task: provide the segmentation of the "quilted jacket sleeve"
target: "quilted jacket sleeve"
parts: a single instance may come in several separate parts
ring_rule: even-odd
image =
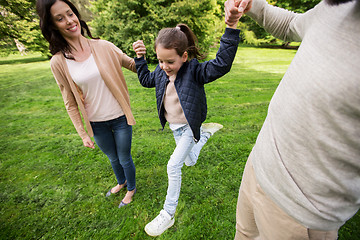
[[[143,56],[142,58],[135,58],[135,61],[138,78],[141,85],[148,88],[152,88],[155,87],[155,81],[157,74],[158,73],[160,69],[158,65],[155,70],[156,71],[151,72],[149,71],[147,63]]]
[[[196,78],[200,83],[205,84],[213,81],[221,77],[230,71],[233,61],[235,57],[240,39],[239,36],[240,30],[236,29],[226,28],[225,32],[220,41],[220,46],[215,59],[208,61],[199,64],[196,72],[197,74]]]

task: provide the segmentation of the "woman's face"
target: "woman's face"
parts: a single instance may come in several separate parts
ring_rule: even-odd
[[[78,37],[81,36],[81,26],[79,20],[76,15],[66,3],[60,0],[57,0],[52,6],[50,10],[53,22],[55,27],[65,39],[73,39]]]

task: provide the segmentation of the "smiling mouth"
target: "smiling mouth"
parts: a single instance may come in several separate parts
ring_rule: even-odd
[[[76,31],[77,29],[77,25],[75,25],[70,28],[67,29],[70,31]]]

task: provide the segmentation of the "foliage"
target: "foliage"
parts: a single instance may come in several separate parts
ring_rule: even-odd
[[[220,15],[221,9],[215,0],[197,0],[199,1],[185,0],[170,1],[162,0],[99,0],[92,2],[93,7],[91,9],[95,16],[91,24],[95,31],[95,35],[108,40],[112,42],[130,56],[135,56],[132,47],[132,43],[139,39],[143,40],[147,48],[147,60],[153,63],[156,59],[155,51],[153,47],[155,39],[159,30],[166,27],[174,27],[179,23],[185,23],[193,30],[199,41],[199,45],[204,53],[209,52],[209,46],[213,44],[218,36],[215,31],[220,23],[216,14]]]
[[[310,9],[311,9],[321,1],[322,0],[294,0],[290,1],[286,0],[272,0],[272,4],[279,7],[284,8],[288,10],[300,13],[303,13]]]
[[[90,6],[90,1],[88,0],[71,0],[71,2],[75,5],[79,12],[81,16],[82,20],[86,21],[87,22],[91,21],[93,17],[93,15],[89,8]]]
[[[91,7],[88,0],[73,0],[85,21],[92,20],[91,25],[95,31],[93,35],[97,35],[114,43],[129,55],[133,56],[132,43],[139,39],[144,40],[148,51],[147,58],[151,61],[156,60],[153,44],[159,29],[166,27],[172,27],[181,22],[189,25],[197,36],[203,52],[208,52],[210,46],[214,44],[223,32],[224,28],[224,19],[223,8],[225,0],[200,0],[196,1],[184,0],[167,1],[163,0],[142,0],[138,1],[132,0],[94,0]],[[48,44],[43,37],[39,28],[39,21],[35,9],[36,0],[0,0],[0,55],[8,54],[16,50],[14,39],[19,40],[30,51],[38,51],[49,57]],[[248,17],[244,16],[241,20],[242,38],[245,43],[257,45],[276,40]],[[320,0],[271,0],[270,3],[297,12],[303,12],[315,5]]]
[[[48,44],[42,36],[39,26],[39,22],[36,12],[35,8],[36,0],[0,0],[0,9],[1,13],[0,18],[0,45],[2,49],[1,54],[7,54],[11,52],[16,48],[14,40],[16,39],[20,42],[25,45],[26,49],[30,51],[36,51],[41,52],[45,55],[49,55],[48,48]]]
[[[262,38],[257,38],[256,34],[251,30],[251,26],[250,26],[244,22],[239,22],[238,24],[238,28],[242,30],[241,31],[240,35],[242,38],[242,42],[246,44],[253,45],[257,46],[268,41]],[[267,38],[267,35],[265,35],[264,38]]]
[[[105,198],[106,191],[115,184],[115,178],[106,156],[97,148],[93,150],[84,148],[66,112],[60,92],[50,71],[49,61],[39,55],[22,57],[14,55],[0,59],[0,239],[6,240],[21,239],[137,239],[142,240],[153,239],[144,232],[144,226],[158,214],[165,199],[167,184],[166,164],[175,145],[171,132],[167,127],[162,132],[157,115],[154,89],[144,89],[138,82],[136,74],[129,71],[123,72],[128,84],[133,112],[137,122],[133,129],[132,155],[136,166],[138,191],[132,204],[119,210],[117,206],[125,194],[125,190],[109,198]],[[294,50],[265,49],[251,48],[240,46],[232,68],[229,74],[206,86],[208,105],[208,115],[207,122],[218,122],[224,125],[223,129],[210,138],[202,150],[197,164],[193,167],[182,167],[182,186],[178,209],[175,218],[175,225],[157,239],[161,240],[172,239],[176,240],[191,239],[222,240],[235,238],[235,212],[238,192],[245,163],[255,141],[266,115],[269,102],[279,82],[295,54]],[[339,240],[357,240],[360,235],[360,213],[358,213],[340,229]],[[214,57],[216,50],[212,49],[209,57]]]

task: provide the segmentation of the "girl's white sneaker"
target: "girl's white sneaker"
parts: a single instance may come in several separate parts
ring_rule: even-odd
[[[148,235],[153,236],[158,236],[160,235],[166,230],[172,226],[173,226],[175,220],[164,210],[161,210],[159,215],[149,223],[145,226],[145,231]]]
[[[203,132],[207,132],[210,133],[211,136],[215,134],[214,133],[223,128],[223,125],[222,125],[218,123],[205,123],[203,124],[202,125],[202,130]]]

